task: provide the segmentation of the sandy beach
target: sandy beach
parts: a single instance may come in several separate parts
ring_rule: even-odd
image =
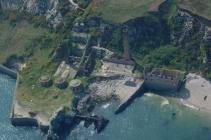
[[[198,110],[202,110],[211,113],[211,82],[200,76],[195,74],[188,74],[186,83],[183,88],[182,88],[178,94],[184,98],[181,98],[180,100],[185,106]]]

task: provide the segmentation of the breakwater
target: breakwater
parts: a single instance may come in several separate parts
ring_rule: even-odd
[[[139,89],[134,93],[130,95],[132,96],[130,96],[124,101],[119,105],[115,112],[115,114],[118,114],[124,111],[136,98],[142,96],[143,95],[145,90],[144,87],[144,82],[140,85]]]
[[[18,77],[18,76],[17,72],[16,72],[1,65],[0,66],[0,72],[4,74],[6,74],[14,78],[15,79],[19,78]]]

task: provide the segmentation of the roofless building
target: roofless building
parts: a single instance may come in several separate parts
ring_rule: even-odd
[[[43,76],[41,76],[39,80],[39,81],[41,85],[41,86],[46,87],[47,87],[51,86],[53,82],[52,81],[50,77],[51,76],[45,75]]]
[[[148,66],[146,66],[144,70],[144,73],[145,87],[150,90],[163,91],[177,91],[181,87],[184,77],[184,73],[180,71],[176,70],[172,70],[157,68],[152,68]]]

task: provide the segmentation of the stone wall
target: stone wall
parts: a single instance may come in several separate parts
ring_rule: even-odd
[[[136,98],[143,95],[145,91],[144,87],[142,84],[141,86],[135,93],[130,96],[130,98],[127,98],[129,99],[119,105],[115,112],[115,114],[118,114],[124,111]]]
[[[16,72],[9,69],[1,65],[0,66],[0,72],[1,72],[10,76],[16,79],[17,79],[18,75]]]
[[[13,126],[27,126],[34,127],[32,126],[37,127],[38,127],[38,123],[36,119],[30,118],[17,118],[14,117],[10,118],[10,119]]]
[[[144,85],[147,89],[159,91],[174,91],[178,90],[179,86],[180,88],[181,81],[179,80],[174,80],[161,77],[155,76],[151,76],[147,74],[145,76],[145,81]]]
[[[12,104],[11,112],[10,116],[11,124],[15,126],[30,126],[34,127],[33,126],[37,127],[39,123],[38,122],[37,120],[33,118],[21,117],[15,117],[14,112],[14,102],[15,98],[16,90],[18,86],[19,80],[19,74],[16,72],[5,67],[1,65],[0,66],[0,72],[1,72],[10,76],[11,76],[11,77],[16,79],[16,84],[15,91]]]

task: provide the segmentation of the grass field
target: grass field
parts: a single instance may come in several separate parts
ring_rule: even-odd
[[[36,38],[45,34],[46,34],[46,30],[44,30],[40,28],[35,29],[33,26],[24,21],[20,23],[19,23],[15,26],[9,25],[11,24],[7,21],[3,21],[5,22],[0,22],[0,50],[4,53],[1,53],[0,58],[0,63],[1,63],[9,56],[13,54],[15,54],[20,55],[24,53],[24,48],[29,45],[30,45],[31,41]]]
[[[142,16],[146,14],[151,11],[157,11],[160,4],[164,2],[166,0],[99,0],[93,0],[93,2],[91,3],[89,8],[91,15],[96,15],[100,16],[104,19],[115,23],[121,23],[129,20],[130,19]]]
[[[192,12],[193,13],[197,15],[201,16],[210,20],[211,20],[211,1],[209,0],[181,0],[180,7],[180,8],[185,9]]]
[[[35,27],[31,24],[25,21],[21,21],[12,26],[9,21],[5,20],[6,21],[0,21],[0,63],[4,62],[6,58],[13,54],[20,56],[25,56],[26,63],[26,67],[20,74],[20,82],[17,89],[16,97],[24,107],[29,108],[35,112],[41,112],[45,114],[49,117],[55,111],[59,108],[64,105],[70,107],[71,105],[73,95],[71,90],[69,89],[64,90],[60,90],[54,86],[47,88],[42,88],[39,83],[39,78],[43,75],[47,74],[52,75],[56,69],[59,64],[51,62],[50,56],[56,47],[58,47],[62,40],[62,36],[54,33],[49,32],[47,29],[39,27]],[[26,55],[31,54],[28,56]]]

